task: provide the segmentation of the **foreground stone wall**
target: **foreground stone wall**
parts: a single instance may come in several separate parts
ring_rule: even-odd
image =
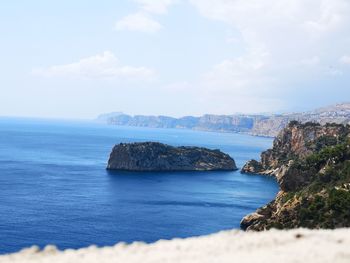
[[[350,262],[350,229],[324,230],[312,230],[299,229],[287,231],[279,231],[275,230],[260,232],[227,231],[207,236],[184,239],[177,239],[169,241],[159,241],[153,244],[134,243],[130,245],[118,244],[113,247],[98,248],[93,246],[77,250],[58,251],[55,247],[49,246],[41,251],[36,247],[23,250],[15,254],[0,256],[0,263],[10,262],[17,263],[29,263],[33,262],[50,263],[64,263],[68,262],[81,263],[109,263],[113,262],[130,263],[142,262],[147,263],[173,263],[202,263],[225,262],[230,263],[234,262],[245,263],[295,263],[299,262],[306,263],[341,263]]]

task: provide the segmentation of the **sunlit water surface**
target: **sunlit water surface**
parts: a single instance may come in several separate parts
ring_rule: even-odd
[[[110,126],[90,123],[1,118],[0,123],[0,253],[12,252],[35,244],[41,247],[51,243],[61,248],[78,248],[94,244],[101,246],[114,244],[120,241],[128,242],[137,241],[151,242],[161,239],[196,236],[239,227],[240,218],[273,199],[278,189],[275,179],[260,176],[244,175],[239,172],[188,172],[154,173],[109,172],[105,170],[109,154],[114,144],[122,142],[149,141],[158,141],[174,145],[191,145],[219,149],[231,155],[240,168],[249,159],[259,157],[260,152],[271,146],[272,139],[235,134],[206,132],[184,130],[136,128]]]

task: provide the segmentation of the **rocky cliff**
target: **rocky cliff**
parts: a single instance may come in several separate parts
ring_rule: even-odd
[[[237,168],[234,160],[228,155],[218,150],[213,150],[197,147],[177,147],[155,142],[145,142],[143,143],[122,143],[115,146],[112,151],[109,159],[107,169],[112,170],[145,171],[200,171],[223,170],[236,170]]]
[[[99,121],[113,125],[161,128],[173,128],[190,129],[211,131],[243,133],[260,136],[264,136],[275,137],[281,130],[287,126],[290,121],[296,120],[303,123],[310,122],[317,122],[323,124],[329,123],[350,124],[350,103],[345,103],[302,113],[263,115],[246,115],[242,114],[230,115],[218,115],[208,114],[198,117],[188,116],[180,118],[176,118],[165,116],[150,116],[138,115],[132,116],[118,112],[109,114],[104,114],[98,117]]]
[[[334,124],[323,125],[312,123],[302,124],[293,120],[274,140],[273,148],[262,153],[260,161],[250,160],[242,169],[242,173],[254,173],[275,176],[280,186],[280,190],[275,200],[243,219],[241,225],[243,229],[254,230],[262,230],[274,227],[279,228],[292,228],[299,227],[322,228],[349,227],[350,221],[350,126]]]

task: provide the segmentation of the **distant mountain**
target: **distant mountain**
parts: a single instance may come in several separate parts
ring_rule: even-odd
[[[107,121],[107,124],[109,119],[123,114],[122,112],[113,112],[111,113],[107,113],[99,115],[97,119],[100,122],[104,122],[106,123]]]
[[[284,114],[260,115],[245,115],[241,114],[231,115],[217,115],[207,114],[199,117],[187,116],[179,118],[175,118],[167,116],[152,116],[138,115],[132,116],[120,112],[103,114],[98,117],[97,121],[106,123],[112,125],[160,128],[170,128],[189,129],[209,131],[226,132],[242,133],[261,136],[275,137],[281,130],[287,126],[290,121],[296,120],[303,123],[310,122],[317,122],[321,124],[331,123],[344,124],[350,124],[350,103],[343,103],[322,108],[307,112]]]

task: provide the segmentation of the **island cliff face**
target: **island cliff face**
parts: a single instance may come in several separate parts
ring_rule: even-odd
[[[242,169],[242,173],[250,173],[275,176],[280,186],[280,190],[275,199],[267,205],[259,209],[254,213],[242,219],[241,228],[248,230],[263,230],[271,228],[293,228],[297,227],[324,228],[349,227],[350,223],[350,126],[334,124],[323,125],[312,123],[303,124],[293,121],[278,135],[273,144],[273,148],[262,153],[260,161],[250,160]]]
[[[177,147],[155,142],[145,142],[143,143],[122,143],[115,146],[110,155],[107,168],[109,170],[142,171],[200,171],[223,170],[237,170],[235,162],[230,156],[218,150],[213,150],[197,147]]]

